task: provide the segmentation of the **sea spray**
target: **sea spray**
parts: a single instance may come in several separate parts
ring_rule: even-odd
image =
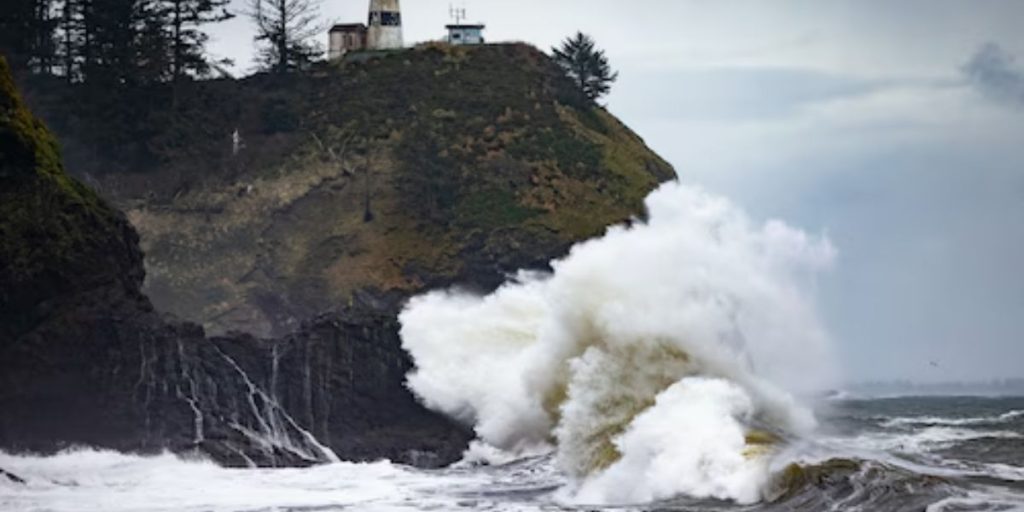
[[[596,504],[642,502],[680,494],[755,502],[766,479],[768,451],[752,449],[746,438],[757,429],[779,435],[804,433],[814,426],[813,416],[792,396],[826,388],[834,377],[828,340],[811,301],[816,273],[830,266],[836,253],[827,240],[814,238],[776,221],[757,226],[728,201],[687,185],[670,182],[647,198],[648,220],[610,228],[603,237],[576,245],[565,259],[553,262],[551,274],[523,273],[492,294],[481,297],[457,291],[439,291],[412,299],[401,315],[403,345],[416,361],[407,383],[426,405],[472,425],[481,441],[512,452],[553,443],[562,469],[574,480],[571,492],[577,501]]]

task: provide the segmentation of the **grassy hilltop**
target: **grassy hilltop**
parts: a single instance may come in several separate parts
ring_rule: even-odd
[[[505,273],[526,266],[538,266],[563,253],[574,242],[600,234],[605,227],[642,213],[642,199],[660,183],[675,177],[672,168],[611,114],[583,98],[548,56],[525,44],[466,47],[431,45],[324,66],[305,74],[194,83],[124,99],[147,108],[76,106],[74,91],[37,95],[34,103],[65,143],[70,166],[124,209],[141,236],[148,272],[146,289],[156,306],[219,331],[241,329],[261,334],[282,333],[315,313],[344,305],[355,291],[371,288],[408,295],[429,287],[463,283],[484,287],[498,285]],[[237,154],[233,150],[232,135],[237,128],[243,142]]]

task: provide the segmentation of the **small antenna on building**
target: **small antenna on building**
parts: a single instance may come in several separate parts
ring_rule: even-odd
[[[455,24],[460,25],[467,17],[467,12],[465,8],[466,7],[456,8],[450,3],[450,16],[455,20]]]

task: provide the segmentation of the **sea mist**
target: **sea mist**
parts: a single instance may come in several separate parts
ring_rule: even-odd
[[[490,295],[478,296],[457,291],[438,291],[412,299],[401,316],[403,343],[416,362],[407,384],[427,406],[473,426],[481,443],[517,454],[550,447],[572,483],[563,493],[568,501],[589,504],[629,504],[686,495],[754,502],[760,500],[782,438],[807,434],[816,425],[812,414],[796,397],[828,388],[835,376],[829,340],[813,304],[815,275],[829,268],[837,254],[829,242],[774,221],[758,225],[728,201],[687,185],[669,182],[647,198],[648,219],[610,228],[603,237],[579,244],[547,274],[524,272]]]

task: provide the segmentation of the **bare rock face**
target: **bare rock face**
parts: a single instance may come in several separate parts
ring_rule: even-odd
[[[0,63],[0,449],[46,453],[82,445],[136,452],[199,452],[230,466],[306,465],[334,460],[373,460],[383,458],[426,466],[446,464],[458,459],[470,436],[464,428],[421,407],[402,384],[411,364],[400,345],[395,317],[399,304],[392,296],[360,294],[339,312],[313,320],[285,339],[265,340],[239,334],[208,339],[199,326],[162,319],[139,289],[145,275],[137,236],[125,217],[64,172],[57,147],[47,129],[25,109],[12,84],[4,60]]]

